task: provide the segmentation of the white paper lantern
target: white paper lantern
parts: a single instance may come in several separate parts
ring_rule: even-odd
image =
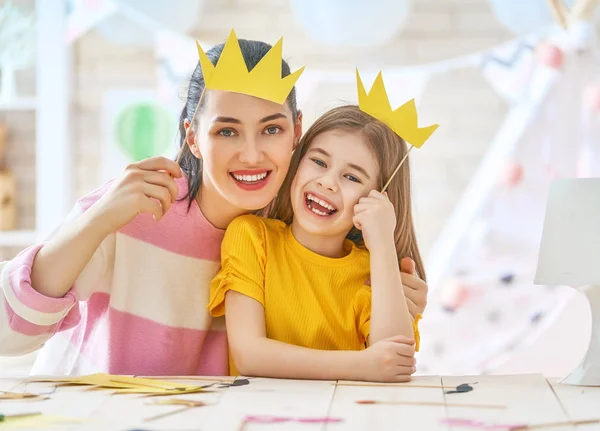
[[[117,44],[125,44],[143,47],[149,47],[154,45],[154,30],[160,30],[157,25],[177,32],[184,33],[191,29],[198,21],[206,0],[119,0],[120,11],[96,25],[97,31],[105,38]]]
[[[36,38],[35,23],[33,12],[27,15],[10,2],[0,8],[0,68],[1,72],[0,89],[0,100],[5,101],[10,101],[16,97],[15,70],[27,68],[33,64],[35,59]]]
[[[516,34],[523,34],[536,31],[544,27],[557,23],[549,4],[548,0],[489,0],[491,8],[497,18],[503,25]],[[559,0],[564,2],[567,7],[571,7],[575,0]]]
[[[310,37],[319,42],[331,45],[360,46],[373,46],[387,43],[400,31],[407,21],[411,10],[412,0],[291,0],[292,10],[296,18]]]

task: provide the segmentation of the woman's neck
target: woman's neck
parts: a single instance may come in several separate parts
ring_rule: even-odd
[[[218,191],[211,187],[207,187],[203,184],[200,188],[199,192],[196,198],[200,209],[203,215],[215,228],[222,229],[226,229],[232,220],[241,215],[248,213],[249,212],[245,210],[233,205],[225,199],[222,196]]]
[[[348,251],[344,249],[344,241],[345,237],[323,236],[312,234],[306,231],[294,221],[292,221],[291,230],[296,241],[309,250],[323,256],[333,258],[340,258],[348,255]]]

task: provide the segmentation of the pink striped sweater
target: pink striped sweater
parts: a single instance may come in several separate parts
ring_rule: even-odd
[[[209,297],[209,284],[220,265],[220,246],[225,231],[214,227],[206,220],[195,202],[188,213],[187,201],[176,201],[161,221],[157,222],[150,215],[142,214],[118,231],[105,239],[67,294],[61,299],[45,297],[32,288],[30,275],[33,259],[43,244],[27,248],[11,261],[0,263],[0,355],[20,355],[41,349],[31,374],[79,375],[96,372],[143,375],[228,375],[228,359],[227,342],[223,320],[211,318],[206,307]],[[79,200],[71,216],[75,217],[85,211],[109,189],[107,185]],[[185,178],[177,181],[180,199],[187,191]]]

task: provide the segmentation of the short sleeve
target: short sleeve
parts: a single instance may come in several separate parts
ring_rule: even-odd
[[[361,337],[361,343],[367,343],[368,337],[370,333],[371,302],[371,290],[366,285],[357,292],[354,298],[353,304],[356,320],[357,329]]]
[[[225,314],[225,294],[231,289],[254,299],[264,306],[265,251],[265,225],[259,217],[252,215],[245,215],[234,219],[227,228],[221,247],[221,269],[211,282],[208,308],[211,315],[216,318]]]

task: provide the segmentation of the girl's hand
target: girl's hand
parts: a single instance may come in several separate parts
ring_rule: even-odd
[[[414,340],[401,335],[376,342],[365,350],[360,353],[364,355],[364,365],[361,371],[361,378],[367,381],[386,382],[407,382],[411,380],[411,376],[416,370],[415,366],[416,362],[414,355]]]
[[[396,225],[396,219],[394,207],[385,193],[383,194],[376,190],[372,190],[367,197],[360,198],[358,202],[354,207],[354,214],[353,221],[356,228],[361,230],[365,245],[368,249],[372,251],[372,247],[381,244],[390,244],[394,245],[394,232]]]
[[[107,235],[116,231],[125,225],[142,212],[152,214],[156,221],[161,219],[176,199],[178,194],[178,189],[173,177],[180,178],[182,174],[180,167],[175,161],[162,157],[153,157],[129,165],[121,176],[117,178],[103,197],[94,204],[90,211],[93,211],[93,220]]]

